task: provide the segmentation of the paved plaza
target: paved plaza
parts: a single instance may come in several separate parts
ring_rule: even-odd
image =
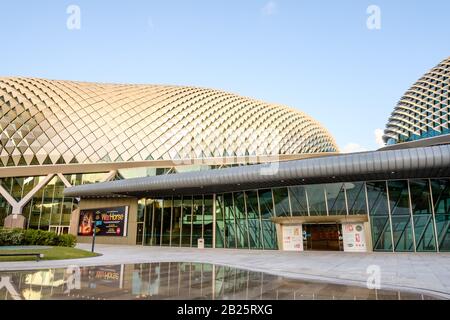
[[[442,296],[450,299],[450,253],[367,253],[321,252],[306,252],[258,251],[223,249],[166,248],[134,246],[97,245],[95,250],[103,256],[83,259],[33,262],[6,262],[0,263],[0,271],[11,270],[24,270],[48,268],[62,268],[70,265],[87,266],[143,263],[158,262],[198,262],[215,264],[262,272],[298,279],[321,281],[347,285],[366,286],[367,280],[370,275],[367,271],[369,266],[377,266],[381,272],[381,289],[396,289],[404,291],[415,291]],[[78,244],[78,248],[89,250],[90,246],[86,244]]]

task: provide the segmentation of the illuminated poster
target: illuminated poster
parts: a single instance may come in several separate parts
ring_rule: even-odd
[[[363,223],[347,223],[342,225],[344,251],[349,252],[366,252],[367,250],[366,246],[365,237],[364,227]]]
[[[91,209],[81,210],[80,213],[78,233],[79,236],[93,236],[93,226],[96,221],[96,236],[103,236],[126,237],[127,233],[128,206],[123,206],[121,207],[107,208]]]
[[[283,250],[288,251],[303,251],[303,238],[302,225],[295,225],[291,226],[287,225],[283,225],[282,227],[283,241]]]

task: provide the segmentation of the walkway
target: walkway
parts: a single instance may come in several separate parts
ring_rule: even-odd
[[[376,253],[310,252],[255,251],[224,249],[163,248],[134,246],[96,245],[96,251],[104,255],[98,257],[73,260],[30,262],[6,262],[0,263],[0,271],[13,270],[24,270],[48,268],[61,268],[71,265],[85,266],[125,264],[156,262],[200,262],[231,266],[243,269],[258,271],[294,278],[330,282],[348,285],[365,286],[368,278],[367,268],[372,265],[379,266],[381,273],[381,289],[397,289],[403,291],[418,291],[430,294],[437,294],[450,300],[450,253]],[[89,250],[89,244],[78,244],[79,248]]]

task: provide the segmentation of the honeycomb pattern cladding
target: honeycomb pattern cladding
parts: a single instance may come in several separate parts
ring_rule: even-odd
[[[450,133],[449,128],[450,112],[449,108],[450,104],[450,58],[447,58],[417,81],[406,93],[401,99],[390,117],[384,133],[383,140],[389,144],[405,142]]]
[[[328,132],[317,122],[303,113],[280,105],[269,104],[220,91],[193,87],[146,85],[103,84],[24,78],[0,78],[0,165],[8,166],[136,161],[145,160],[170,160],[212,157],[329,152],[337,151],[336,144]],[[266,133],[277,131],[277,139]]]

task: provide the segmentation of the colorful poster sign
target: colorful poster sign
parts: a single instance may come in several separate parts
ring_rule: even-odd
[[[121,207],[107,208],[91,209],[81,210],[80,213],[78,233],[79,236],[92,236],[94,223],[96,227],[96,236],[127,237],[128,206],[123,206]]]
[[[301,224],[299,225],[283,225],[282,227],[283,241],[283,250],[286,251],[303,251],[303,237],[302,226]]]
[[[344,251],[349,252],[366,252],[367,250],[365,238],[365,234],[364,227],[363,223],[346,223],[342,225]]]

